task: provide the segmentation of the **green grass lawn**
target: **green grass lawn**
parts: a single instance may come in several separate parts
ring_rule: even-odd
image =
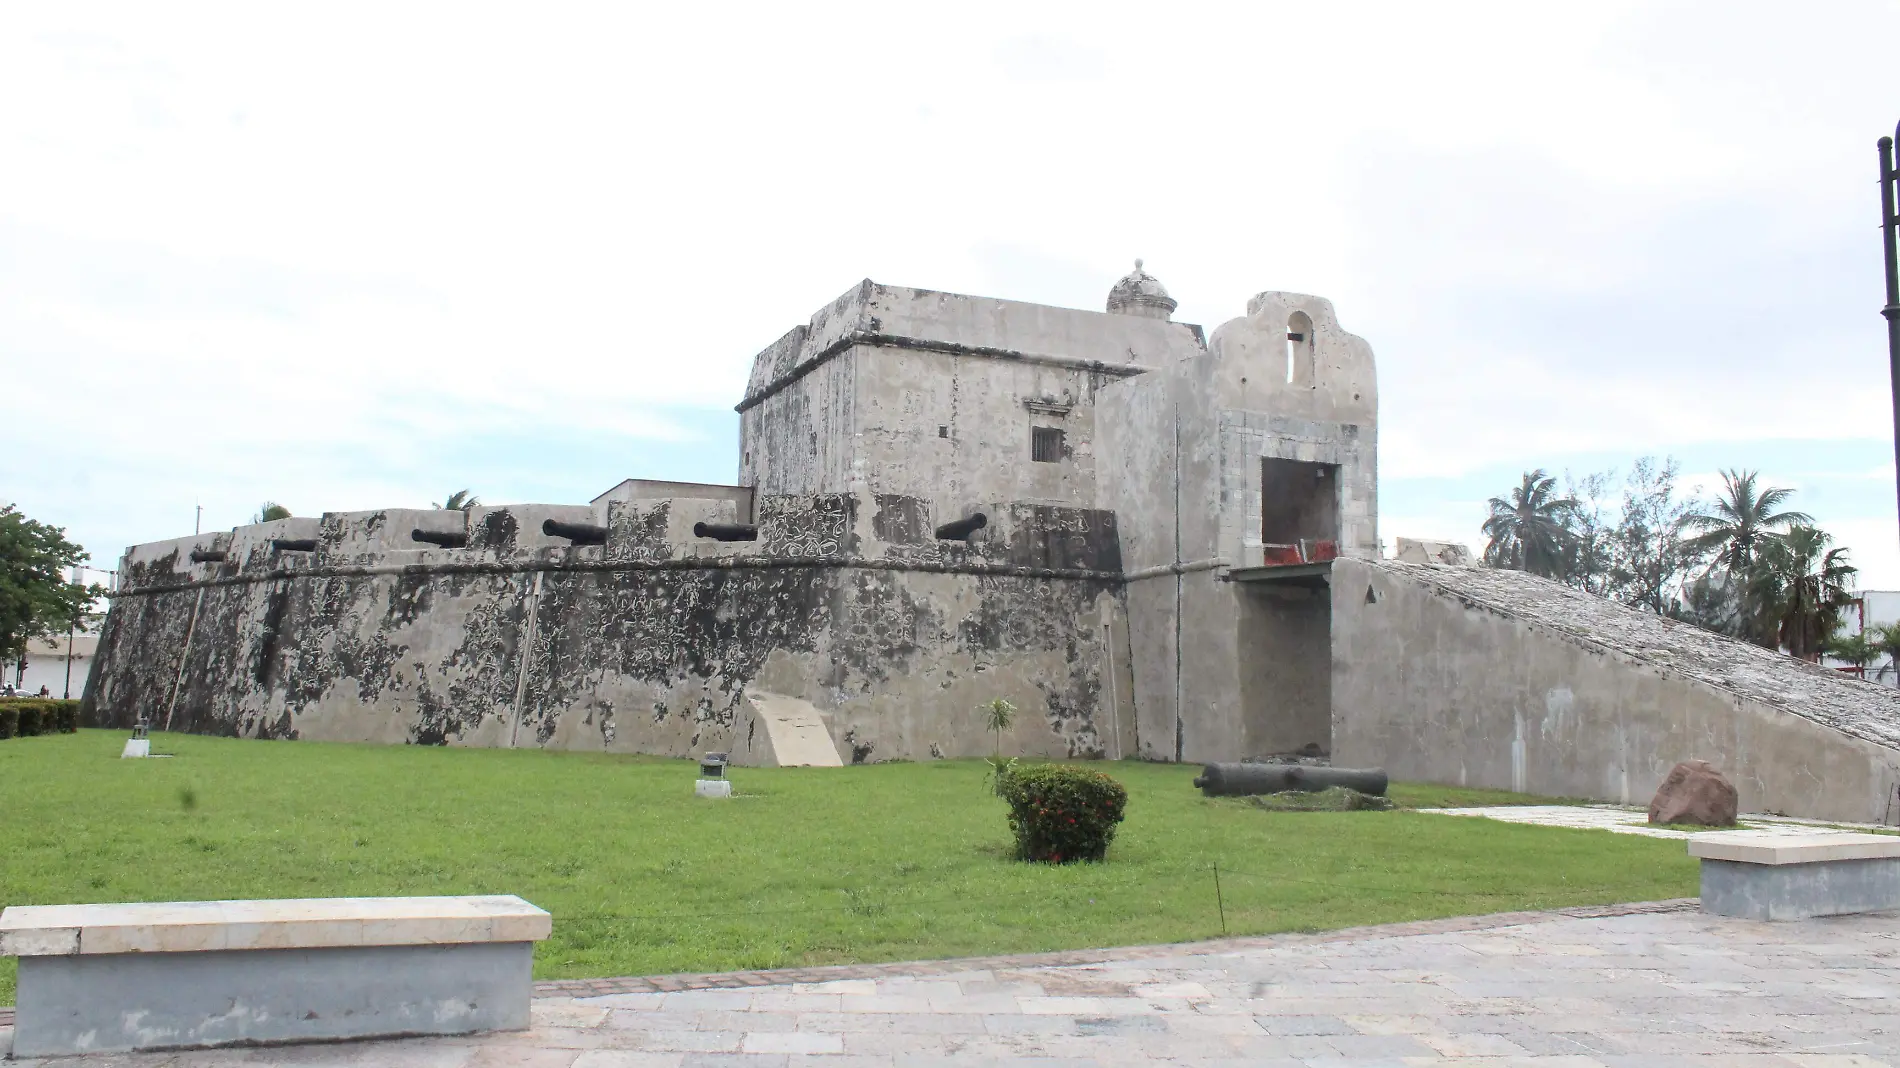
[[[1128,816],[1104,864],[1045,867],[1010,861],[1003,803],[989,794],[982,762],[903,763],[838,769],[734,769],[736,799],[710,802],[692,797],[693,765],[683,761],[515,750],[283,743],[155,734],[152,749],[173,759],[119,760],[123,731],[0,741],[0,904],[513,892],[554,913],[554,936],[536,951],[537,977],[574,977],[718,970],[1170,942],[1221,934],[1212,868],[1218,862],[1229,933],[1317,929],[1493,911],[1692,896],[1697,874],[1681,842],[1407,812],[1274,813],[1232,799],[1206,800],[1190,786],[1197,765],[1099,764],[1129,788]],[[1396,785],[1391,794],[1408,807],[1527,800],[1493,792]],[[13,961],[0,962],[0,1005],[13,1001]]]

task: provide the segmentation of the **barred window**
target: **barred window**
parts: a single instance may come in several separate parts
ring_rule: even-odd
[[[1064,431],[1058,428],[1032,427],[1032,460],[1038,462],[1059,462],[1062,457]]]

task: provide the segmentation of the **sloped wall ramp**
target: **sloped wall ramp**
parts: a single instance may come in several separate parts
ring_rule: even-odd
[[[1341,559],[1333,564],[1333,759],[1343,766],[1385,766],[1394,779],[1500,788],[1545,795],[1645,804],[1676,761],[1699,757],[1718,765],[1737,787],[1743,810],[1862,822],[1900,823],[1900,692],[1520,572],[1468,567]]]

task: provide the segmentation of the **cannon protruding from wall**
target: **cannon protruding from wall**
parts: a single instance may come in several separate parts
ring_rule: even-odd
[[[592,524],[563,522],[553,519],[546,519],[542,525],[542,531],[546,536],[568,539],[574,546],[595,545],[605,545],[609,531],[606,527]]]
[[[269,539],[269,545],[272,552],[315,552],[318,547],[318,539]]]
[[[697,522],[693,528],[694,537],[714,539],[724,542],[756,541],[758,536],[757,526],[750,524]]]
[[[455,531],[438,531],[414,528],[411,533],[411,540],[446,548],[465,548],[468,542],[467,530]]]
[[[935,530],[935,537],[939,540],[950,540],[967,541],[976,530],[985,528],[988,524],[987,514],[981,512],[976,512],[964,518],[938,526]]]
[[[194,563],[224,562],[227,558],[227,551],[219,549],[193,549],[190,554],[190,560]]]
[[[1336,786],[1345,787],[1367,795],[1384,796],[1388,786],[1388,777],[1383,769],[1353,769],[1295,764],[1247,763],[1209,763],[1204,766],[1202,775],[1193,780],[1193,785],[1201,789],[1205,796],[1240,796],[1290,792],[1319,792]]]

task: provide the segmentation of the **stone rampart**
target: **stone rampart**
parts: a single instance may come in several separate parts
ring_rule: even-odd
[[[1900,813],[1900,692],[1526,574],[1485,568],[1342,559],[1332,565],[1333,759],[1347,766],[1384,766],[1396,780],[1431,781],[1645,805],[1675,762],[1698,757],[1716,764],[1737,788],[1742,810],[1851,821],[1892,822]]]
[[[845,761],[975,755],[991,748],[976,707],[1001,696],[1023,709],[1010,746],[1019,753],[1071,757],[1111,754],[1132,728],[1117,534],[1112,513],[1026,504],[989,505],[989,524],[968,542],[937,540],[929,502],[891,494],[760,497],[755,540],[721,541],[695,534],[695,525],[742,523],[731,500],[605,501],[602,507],[521,505],[453,512],[396,509],[287,520],[129,549],[84,700],[89,723],[126,727],[142,716],[172,730],[254,737],[538,747],[682,755],[722,749],[744,752],[750,730],[748,687],[809,702],[820,711]],[[607,528],[601,545],[577,544],[542,527],[545,521]],[[467,538],[460,548],[415,541],[413,531]]]

